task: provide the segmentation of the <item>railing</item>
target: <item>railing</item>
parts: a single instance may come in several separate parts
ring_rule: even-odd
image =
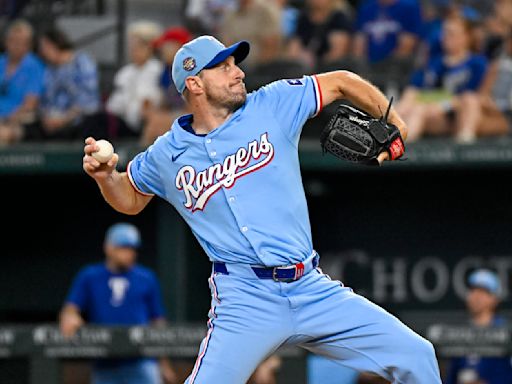
[[[479,168],[487,166],[492,167],[512,167],[512,138],[505,137],[497,140],[482,140],[470,145],[458,145],[449,140],[438,139],[426,140],[407,145],[406,156],[407,160],[384,164],[386,169],[398,169],[402,170],[424,168],[468,167]],[[77,174],[82,172],[83,143],[26,143],[0,149],[0,174],[34,174],[67,173]],[[358,166],[337,159],[330,155],[322,155],[319,140],[307,138],[301,141],[300,146],[301,165],[304,170],[330,170],[359,171],[370,170],[365,166]],[[126,142],[115,146],[120,158],[119,169],[123,168],[130,159],[143,148],[132,142]]]

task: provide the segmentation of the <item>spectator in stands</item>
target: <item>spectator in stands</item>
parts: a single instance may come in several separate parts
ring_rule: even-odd
[[[73,44],[65,33],[58,29],[49,29],[41,34],[39,44],[40,52],[48,65],[45,73],[43,91],[39,111],[39,120],[26,128],[26,140],[43,139],[69,139],[82,138],[83,123],[86,117],[97,112],[100,107],[99,85],[97,68],[96,64],[86,52],[75,51]]]
[[[436,0],[432,1],[424,1],[421,3],[422,19],[422,25],[420,35],[421,38],[418,49],[418,54],[416,58],[416,66],[423,66],[430,60],[428,59],[442,54],[441,40],[442,32],[442,26],[444,19],[448,17],[449,13],[452,12],[451,2],[448,0]]]
[[[160,105],[149,109],[146,114],[146,122],[140,139],[143,146],[149,145],[160,135],[169,130],[172,122],[175,118],[184,113],[185,104],[183,99],[177,90],[172,80],[172,63],[177,50],[184,44],[191,40],[192,36],[188,30],[182,27],[172,27],[168,29],[153,42],[153,47],[159,52],[160,58],[164,66],[160,75],[159,84],[163,96]]]
[[[433,58],[443,53],[442,44],[442,26],[445,19],[453,17],[459,17],[465,20],[471,25],[472,37],[472,50],[476,53],[481,53],[489,59],[494,58],[496,50],[497,52],[495,39],[489,41],[489,30],[486,19],[475,9],[469,6],[459,3],[454,3],[448,0],[436,0],[432,2],[424,2],[422,6],[423,16],[423,23],[421,36],[422,40],[420,56],[420,61],[422,65],[428,62],[428,58]]]
[[[512,32],[512,1],[497,1],[491,14],[482,20],[482,30],[479,47],[480,51],[487,57],[490,62],[490,71],[496,71],[498,66],[498,58],[506,51],[506,42]]]
[[[397,107],[409,127],[408,141],[415,141],[424,134],[439,135],[452,134],[458,142],[466,143],[471,142],[479,135],[486,135],[497,134],[495,126],[480,126],[482,110],[478,93],[487,70],[487,62],[484,56],[471,53],[471,27],[467,21],[457,16],[446,19],[443,25],[443,35],[442,40],[443,56],[432,58],[428,64],[413,75],[411,83],[405,90]]]
[[[288,0],[274,0],[274,1],[278,8],[281,15],[281,33],[285,41],[288,42],[294,35],[296,31],[299,15],[299,11],[297,8],[290,4]]]
[[[107,111],[121,119],[129,129],[125,136],[139,137],[146,122],[147,113],[160,105],[162,98],[159,82],[163,67],[162,63],[154,57],[153,41],[162,33],[161,27],[156,23],[149,21],[138,21],[131,24],[128,28],[128,39],[130,63],[122,67],[116,74],[114,80],[114,89],[106,103]]]
[[[493,60],[486,77],[480,90],[480,98],[482,113],[479,125],[479,130],[483,130],[487,127],[493,127],[493,133],[503,135],[510,133],[510,126],[512,119],[512,30],[504,42],[503,50],[495,60]]]
[[[0,2],[0,20],[6,17],[8,21],[14,20],[20,16],[25,7],[29,4],[31,0],[4,0]]]
[[[188,0],[185,10],[185,24],[194,36],[205,34],[218,36],[224,18],[227,13],[236,9],[239,0]]]
[[[7,30],[5,42],[6,52],[0,56],[0,145],[20,140],[23,133],[22,125],[34,121],[37,108],[43,87],[44,65],[36,55],[32,53],[33,33],[32,27],[27,21],[17,20],[10,24]]]
[[[290,41],[288,49],[290,57],[298,59],[302,61],[309,67],[313,69],[320,65],[336,61],[344,57],[350,51],[351,23],[351,9],[346,1],[330,0],[306,0],[306,8],[299,17],[294,38]]]
[[[485,18],[491,14],[493,10],[495,3],[500,2],[504,2],[501,0],[497,0],[499,1],[493,0],[456,0],[456,2],[459,6],[474,9],[481,17]],[[504,0],[507,1],[509,0]]]
[[[416,51],[422,24],[421,11],[416,0],[364,0],[357,11],[356,28],[356,33],[354,41],[354,53],[356,57],[364,58],[373,63],[388,59],[410,59]]]
[[[251,56],[244,61],[247,70],[258,64],[270,62],[281,56],[282,45],[283,39],[281,33],[281,16],[279,10],[275,4],[266,0],[240,0],[236,9],[227,13],[220,28],[220,36],[224,43],[228,46],[240,40],[248,40],[251,44]]]
[[[139,230],[134,225],[126,223],[116,223],[107,229],[104,244],[105,262],[84,267],[75,278],[60,314],[60,327],[63,334],[68,337],[74,335],[85,322],[98,325],[148,325],[161,326],[165,323],[164,310],[158,280],[152,271],[136,263],[137,251],[141,243]],[[133,358],[129,359],[107,359],[95,361],[92,378],[92,384],[162,384],[162,375],[167,383],[176,383],[176,376],[167,359],[160,360],[160,373],[158,364],[154,359],[144,358]]]
[[[466,297],[466,304],[470,319],[471,324],[477,327],[492,327],[505,325],[505,319],[496,313],[500,300],[501,284],[497,274],[492,271],[485,269],[479,269],[470,274],[468,281],[469,290]],[[452,359],[449,364],[446,384],[512,384],[512,361],[510,357],[489,357],[481,358],[477,356],[469,356]]]

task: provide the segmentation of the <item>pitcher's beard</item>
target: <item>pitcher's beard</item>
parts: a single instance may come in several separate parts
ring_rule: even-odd
[[[242,106],[245,102],[247,97],[247,93],[244,86],[243,91],[235,93],[236,92],[230,92],[229,95],[225,95],[222,97],[216,97],[210,93],[207,93],[207,99],[209,103],[220,109],[226,109],[231,112],[235,111]]]

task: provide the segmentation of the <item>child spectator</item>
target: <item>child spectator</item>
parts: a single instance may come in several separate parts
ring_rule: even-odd
[[[497,133],[494,126],[485,127],[479,125],[482,114],[481,106],[478,93],[482,85],[487,68],[487,61],[482,55],[474,54],[470,51],[472,34],[469,22],[457,16],[448,19],[443,23],[442,40],[443,56],[432,58],[426,66],[416,72],[413,76],[411,84],[405,90],[397,108],[401,113],[409,128],[408,141],[414,141],[424,134],[443,135],[451,134],[460,142],[466,143],[471,142],[479,135],[488,135]]]

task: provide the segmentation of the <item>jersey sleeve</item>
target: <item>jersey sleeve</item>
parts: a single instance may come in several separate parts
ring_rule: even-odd
[[[150,318],[153,320],[165,317],[165,312],[162,298],[161,291],[158,280],[154,273],[152,271],[150,274],[150,286],[149,293],[147,297],[147,301]]]
[[[304,123],[310,118],[315,116],[322,110],[322,96],[316,76],[305,76],[300,79],[289,79],[276,81],[260,89],[259,91],[261,99],[271,111],[286,135],[294,142],[298,142]]]
[[[164,196],[164,187],[161,180],[158,168],[158,153],[157,142],[149,147],[145,151],[138,154],[129,162],[127,169],[127,174],[132,185],[136,191],[144,195],[151,196],[155,195]]]
[[[66,300],[66,304],[72,304],[79,308],[80,311],[83,312],[87,311],[88,299],[89,295],[88,280],[89,275],[87,269],[83,269],[85,270],[80,271],[73,281],[70,289],[67,296]]]

